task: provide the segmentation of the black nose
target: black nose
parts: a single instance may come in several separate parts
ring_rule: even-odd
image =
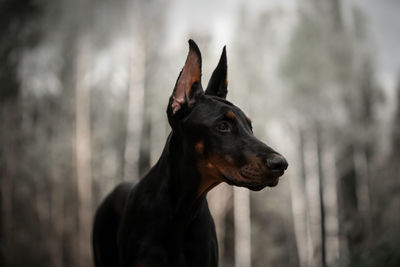
[[[278,154],[274,154],[274,155],[267,158],[265,162],[267,167],[272,171],[278,172],[279,171],[283,171],[287,169],[288,165],[288,163],[284,157]]]

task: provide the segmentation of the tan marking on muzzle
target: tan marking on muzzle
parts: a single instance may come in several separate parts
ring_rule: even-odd
[[[251,125],[252,121],[249,117],[246,117],[246,119]]]
[[[238,168],[234,164],[233,158],[229,157],[224,157],[216,155],[212,155],[206,159],[199,160],[198,165],[199,171],[201,175],[201,179],[199,188],[198,193],[198,197],[203,196],[214,187],[220,183],[224,181],[223,176],[228,177],[238,183],[242,182],[246,179],[240,175]]]

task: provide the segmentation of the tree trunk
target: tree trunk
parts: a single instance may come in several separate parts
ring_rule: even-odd
[[[139,177],[143,177],[147,172],[150,168],[151,160],[151,155],[150,151],[151,145],[151,133],[152,129],[151,110],[151,103],[149,92],[148,92],[150,88],[145,88],[144,93],[144,103],[143,107],[141,131],[139,151]]]
[[[234,187],[233,191],[234,201],[234,214],[235,236],[235,267],[251,267],[251,232],[250,209],[250,193],[248,189],[239,187]]]
[[[326,241],[325,239],[326,247],[325,245],[326,253],[326,262],[327,266],[333,266],[338,263],[339,257],[339,230],[338,207],[338,201],[337,178],[335,160],[335,154],[334,147],[330,144],[328,145],[324,145],[323,150],[323,156],[321,159],[323,164],[324,176],[323,191],[325,211],[325,231]]]
[[[319,124],[317,122],[316,129],[316,135],[317,157],[318,176],[319,184],[319,193],[320,215],[320,224],[321,230],[320,228],[321,236],[321,267],[327,267],[326,256],[326,233],[325,212],[324,189],[324,180],[323,157],[323,142],[321,134],[321,129]]]
[[[20,116],[18,99],[16,97],[0,103],[0,155],[1,159],[0,170],[0,197],[1,211],[0,248],[0,259],[6,267],[10,263],[9,258],[12,254],[10,250],[12,246],[13,226],[13,200],[13,181],[17,181],[19,155],[18,157],[19,145],[19,135],[20,131],[19,122]]]
[[[391,144],[392,149],[391,153],[396,159],[400,158],[400,74],[399,72],[398,76],[396,92],[396,98],[397,102],[396,104],[396,108],[393,120],[393,128],[391,134]]]
[[[137,37],[132,37],[132,46],[130,64],[130,76],[128,93],[127,124],[127,129],[124,160],[124,180],[137,180],[140,178],[139,171],[139,152],[142,130],[142,126],[144,99],[144,90],[145,68],[145,54],[143,42]]]
[[[345,29],[343,28],[342,9],[342,5],[341,0],[333,0],[331,1],[332,9],[332,14],[334,29],[339,32],[341,32]]]
[[[90,91],[87,74],[89,59],[89,43],[87,37],[81,37],[78,42],[76,62],[75,103],[76,101],[75,112],[75,150],[76,172],[78,199],[78,248],[79,266],[86,267],[91,265],[90,233],[92,218],[92,193],[91,154],[90,116]]]
[[[370,170],[371,166],[370,155],[371,154],[369,145],[365,144],[354,151],[354,161],[357,180],[357,185],[356,191],[358,202],[358,208],[360,212],[365,215],[365,219],[367,222],[370,214],[371,193],[370,192]]]
[[[308,197],[307,180],[308,175],[307,171],[306,156],[306,148],[305,131],[302,129],[299,130],[299,157],[298,155],[299,163],[298,169],[299,174],[297,180],[294,176],[290,181],[292,200],[295,236],[299,256],[300,266],[303,267],[307,267],[312,266],[313,260],[313,245],[310,226],[310,210],[307,197]]]
[[[64,211],[64,191],[62,190],[64,187],[62,182],[57,178],[53,183],[53,185],[50,194],[50,206],[51,204],[50,213],[50,226],[52,230],[51,235],[50,233],[51,243],[50,251],[51,257],[51,265],[54,267],[63,267],[63,249]],[[53,171],[54,176],[55,175]]]
[[[144,66],[145,71],[144,74],[144,85],[143,102],[142,125],[141,130],[142,130],[140,143],[139,166],[139,172],[140,178],[147,173],[151,166],[151,149],[152,145],[151,143],[153,114],[152,113],[152,105],[155,98],[153,96],[153,92],[155,84],[151,81],[154,79],[153,75],[157,72],[158,56],[158,46],[154,46],[154,36],[147,33],[143,33],[144,44],[143,49],[145,57]]]
[[[225,245],[225,227],[226,229],[225,222],[226,216],[229,210],[232,206],[232,187],[224,183],[219,185],[211,191],[208,194],[207,198],[209,203],[210,209],[214,219],[218,239],[219,255],[220,264],[221,266],[221,261],[224,257]]]
[[[339,196],[339,231],[344,238],[341,242],[340,252],[341,256],[340,257],[342,261],[350,261],[350,263],[357,263],[360,255],[359,246],[362,239],[363,227],[362,223],[359,219],[357,192],[358,187],[357,183],[355,166],[354,161],[354,146],[351,144],[347,144],[342,149],[337,156],[337,166],[339,182],[338,190]]]
[[[13,199],[14,183],[19,180],[20,167],[22,149],[21,148],[21,115],[22,113],[20,81],[18,75],[18,69],[22,51],[27,48],[36,44],[41,29],[38,22],[37,17],[41,10],[42,6],[38,2],[32,1],[17,1],[9,0],[1,2],[0,15],[0,34],[1,38],[0,47],[0,82],[1,86],[0,93],[0,215],[0,265],[8,266],[14,264],[11,260],[14,251],[12,247],[16,241],[13,232]]]

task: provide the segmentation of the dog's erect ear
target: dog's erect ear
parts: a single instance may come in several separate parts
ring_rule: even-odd
[[[204,94],[213,95],[223,98],[226,98],[227,92],[228,81],[227,78],[227,64],[226,51],[226,47],[224,46],[219,62],[211,77],[206,90]]]
[[[189,42],[189,52],[184,66],[179,76],[177,81],[172,95],[169,102],[169,110],[173,115],[181,109],[185,103],[189,108],[194,104],[196,95],[197,96],[204,93],[201,84],[201,55],[200,51],[198,47],[194,41],[190,39]]]

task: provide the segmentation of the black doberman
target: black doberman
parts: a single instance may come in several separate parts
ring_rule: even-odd
[[[218,266],[218,249],[214,223],[208,207],[206,193],[221,182],[244,187],[257,191],[267,186],[275,186],[288,165],[284,157],[254,137],[250,119],[237,107],[225,99],[227,94],[227,69],[226,52],[224,47],[220,60],[212,75],[207,88],[204,93],[201,83],[201,54],[194,41],[189,40],[189,52],[184,66],[178,78],[167,108],[168,119],[172,129],[160,158],[156,164],[138,184],[124,183],[117,186],[112,193],[108,195],[97,211],[94,222],[93,237],[95,267],[121,267],[168,266],[172,267],[187,266]]]

